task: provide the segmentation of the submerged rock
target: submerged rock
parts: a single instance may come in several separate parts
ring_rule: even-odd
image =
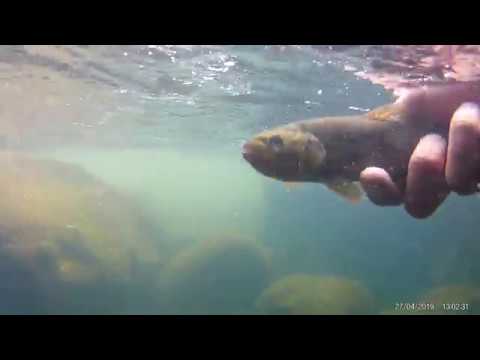
[[[480,314],[480,288],[469,284],[465,284],[463,285],[452,285],[437,287],[428,291],[419,299],[418,303],[426,303],[434,305],[435,309],[425,313],[434,314],[448,314],[452,315],[473,314]]]
[[[163,283],[164,293],[168,294],[170,307],[174,313],[211,314],[227,314],[250,313],[254,311],[254,302],[256,298],[268,283],[270,268],[269,255],[264,247],[252,241],[228,238],[213,240],[195,245],[179,253],[167,267]]]
[[[183,242],[183,239],[210,239],[221,234],[241,234],[244,238],[259,239],[265,238],[265,212],[267,207],[265,181],[255,174],[245,170],[246,166],[239,156],[236,149],[224,151],[200,151],[182,147],[182,149],[122,150],[110,150],[92,151],[88,149],[76,149],[72,150],[62,149],[48,155],[60,160],[75,163],[95,174],[104,181],[134,196],[142,205],[151,221],[160,224],[166,240],[172,248]],[[128,171],[123,170],[128,163]]]
[[[345,278],[333,276],[325,276],[302,274],[294,274],[282,278],[274,282],[269,288],[265,290],[257,301],[257,305],[260,310],[266,314],[289,315],[325,315],[368,314],[372,313],[374,309],[374,299],[368,290],[359,282]]]
[[[37,312],[43,313],[72,312],[120,312],[125,305],[127,292],[119,289],[127,283],[138,280],[139,267],[161,263],[159,247],[154,241],[152,227],[143,217],[139,209],[124,196],[77,167],[50,160],[35,159],[19,153],[3,152],[0,156],[0,230],[1,286],[11,289],[0,298],[0,313],[20,312],[24,313]],[[23,298],[29,305],[14,304],[16,298]]]
[[[480,288],[474,286],[470,284],[465,284],[461,285],[451,285],[436,287],[427,291],[416,299],[395,304],[395,306],[380,313],[382,315],[457,315],[480,314]]]

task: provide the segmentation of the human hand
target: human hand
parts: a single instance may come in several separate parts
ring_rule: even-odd
[[[447,122],[449,127],[448,141],[437,134],[429,134],[423,137],[419,142],[411,156],[408,167],[407,178],[400,182],[394,182],[384,169],[373,167],[365,169],[360,176],[360,181],[369,199],[374,203],[381,206],[392,206],[404,204],[406,211],[412,216],[420,219],[430,217],[452,191],[462,195],[469,195],[478,191],[477,185],[480,181],[480,106],[480,93],[477,87],[471,87],[462,85],[435,89],[423,89],[411,92],[404,99],[406,106],[413,111],[420,111],[424,118],[433,118],[440,123]]]

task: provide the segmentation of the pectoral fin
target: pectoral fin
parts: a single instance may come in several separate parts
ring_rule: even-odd
[[[328,188],[339,195],[343,198],[353,203],[357,203],[361,201],[363,194],[363,192],[361,188],[358,184],[348,181],[337,180],[329,183],[327,185]]]

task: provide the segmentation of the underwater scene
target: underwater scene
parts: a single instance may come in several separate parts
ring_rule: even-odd
[[[451,191],[441,184],[431,209],[421,201],[418,212],[410,199],[412,160],[419,142],[438,141],[428,135],[453,139],[452,132],[430,118],[450,120],[455,109],[442,110],[446,101],[436,101],[435,113],[396,101],[404,89],[415,89],[437,82],[447,85],[475,84],[451,103],[454,107],[480,98],[476,83],[476,49],[410,48],[371,46],[215,45],[1,45],[0,51],[0,314],[293,315],[327,315],[480,314],[480,239],[476,230],[480,219],[480,198],[475,191]],[[384,168],[407,196],[381,204],[359,184],[366,167]],[[440,180],[426,172],[420,193],[428,193]],[[451,61],[447,67],[425,66],[435,56]],[[459,51],[456,61],[452,69],[452,51]],[[448,76],[448,70],[465,77]]]

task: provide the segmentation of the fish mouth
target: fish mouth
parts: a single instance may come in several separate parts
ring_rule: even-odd
[[[282,156],[277,162],[270,159],[266,159],[252,144],[247,143],[242,146],[242,156],[254,169],[266,176],[275,178],[287,181],[296,179],[299,174],[299,164],[298,160],[287,155]]]
[[[245,160],[251,164],[255,162],[256,159],[258,159],[258,156],[255,155],[255,153],[251,147],[248,143],[245,143],[242,147],[242,155]]]
[[[254,169],[267,176],[273,176],[274,173],[272,163],[261,154],[253,145],[247,143],[242,146],[242,155],[245,161],[247,161]]]

